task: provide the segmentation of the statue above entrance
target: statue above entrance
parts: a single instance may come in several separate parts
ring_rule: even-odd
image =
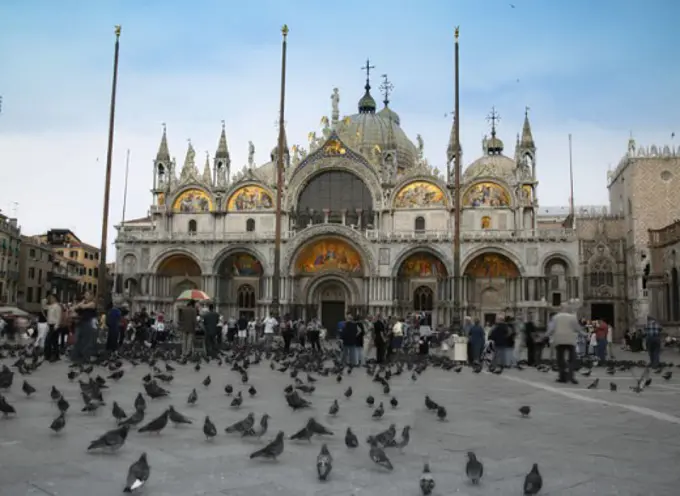
[[[341,239],[335,238],[325,239],[313,241],[302,249],[297,258],[296,267],[298,272],[311,274],[326,270],[340,270],[356,274],[362,272],[361,258],[358,252],[348,243]]]
[[[470,262],[465,270],[465,275],[478,278],[515,278],[520,276],[517,266],[509,259],[503,255],[494,253],[485,253],[478,256]]]

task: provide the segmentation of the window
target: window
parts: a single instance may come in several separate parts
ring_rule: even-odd
[[[37,258],[36,257],[36,253],[35,249],[31,248],[29,251],[29,257],[33,259]]]
[[[34,279],[35,277],[35,268],[33,267],[29,267],[28,270],[28,278],[30,279]]]
[[[249,232],[254,232],[255,230],[255,220],[251,218],[248,218],[246,222],[246,231]]]
[[[78,252],[73,250],[69,253],[70,258],[78,259]]]
[[[93,273],[92,269],[90,268],[88,269],[87,270],[87,275],[90,277],[92,277]]]
[[[426,286],[419,286],[414,292],[414,299],[413,306],[415,311],[422,312],[429,312],[433,310],[434,306],[433,304],[434,302],[433,292],[431,288]]]
[[[251,309],[255,308],[255,293],[254,288],[250,285],[243,285],[238,288],[237,300],[239,309]]]
[[[193,220],[193,219],[188,222],[188,232],[191,233],[196,233],[197,231],[197,224],[196,220]]]
[[[415,219],[415,231],[417,232],[421,232],[425,231],[425,221],[424,217],[420,216]]]
[[[38,283],[42,284],[43,280],[43,273],[42,269],[39,269],[38,272]]]
[[[59,256],[63,256],[64,254],[63,250],[58,250],[57,253]]]
[[[33,301],[33,289],[32,287],[28,287],[26,293],[26,302],[28,303],[32,303]]]
[[[604,259],[596,262],[591,265],[590,282],[590,286],[594,288],[602,286],[606,286],[613,287],[614,285],[613,277],[614,277],[612,264],[608,260]]]
[[[94,268],[93,271],[93,275],[94,277],[98,277],[98,268]]]
[[[38,287],[37,289],[36,287],[36,302],[38,302],[38,303],[42,301],[42,288]]]

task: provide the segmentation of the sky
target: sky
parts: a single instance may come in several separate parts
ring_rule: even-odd
[[[671,144],[678,127],[680,72],[676,51],[680,43],[680,2],[673,0],[540,0],[360,1],[254,0],[239,2],[212,0],[112,0],[93,2],[70,0],[3,0],[0,4],[0,210],[18,218],[24,234],[37,234],[51,228],[70,228],[86,243],[100,245],[115,24],[122,25],[108,241],[115,239],[114,225],[122,219],[126,154],[131,151],[126,219],[145,216],[151,203],[152,166],[165,122],[171,153],[181,165],[190,138],[202,170],[205,153],[214,154],[224,119],[234,172],[247,163],[248,141],[254,142],[256,162],[265,162],[276,143],[281,59],[281,25],[289,25],[285,121],[289,144],[307,145],[307,133],[320,130],[320,117],[330,115],[332,90],[339,87],[341,115],[355,114],[365,79],[361,68],[370,57],[374,98],[380,102],[380,75],[387,74],[394,87],[390,107],[400,114],[402,127],[413,140],[421,133],[428,162],[444,170],[453,103],[453,29],[460,25],[461,136],[464,167],[482,155],[481,140],[490,131],[486,117],[494,106],[502,118],[497,129],[510,158],[528,106],[537,150],[538,196],[541,206],[567,205],[569,200],[569,133],[572,137],[576,205],[607,205],[606,174],[624,156],[631,132],[640,146]]]

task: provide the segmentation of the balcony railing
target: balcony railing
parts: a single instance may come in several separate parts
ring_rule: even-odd
[[[680,242],[680,221],[677,221],[659,230],[649,230],[649,242],[652,247],[662,247],[674,244]]]
[[[200,233],[153,231],[130,231],[120,233],[116,242],[182,242],[221,241],[266,242],[275,240],[275,231],[257,232],[210,232]],[[571,240],[576,238],[576,230],[568,229],[535,229],[533,230],[489,230],[461,231],[461,240],[466,242],[485,241],[528,241],[532,240],[559,241]],[[380,242],[395,242],[417,240],[435,242],[453,242],[453,232],[449,230],[423,230],[393,231],[383,232],[375,230],[362,230],[354,229],[354,231],[364,236],[369,240]],[[286,230],[282,232],[282,240],[289,240],[306,229],[302,229],[298,231]]]

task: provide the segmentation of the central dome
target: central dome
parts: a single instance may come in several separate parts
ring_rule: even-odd
[[[376,149],[376,145],[382,150],[397,148],[397,164],[399,169],[403,171],[412,167],[416,164],[418,154],[416,146],[406,135],[400,126],[400,119],[397,113],[391,110],[385,101],[385,107],[376,114],[376,103],[370,93],[370,86],[367,82],[365,93],[359,102],[359,112],[342,120],[337,129],[338,135],[344,142],[353,147],[363,155],[370,158]]]

